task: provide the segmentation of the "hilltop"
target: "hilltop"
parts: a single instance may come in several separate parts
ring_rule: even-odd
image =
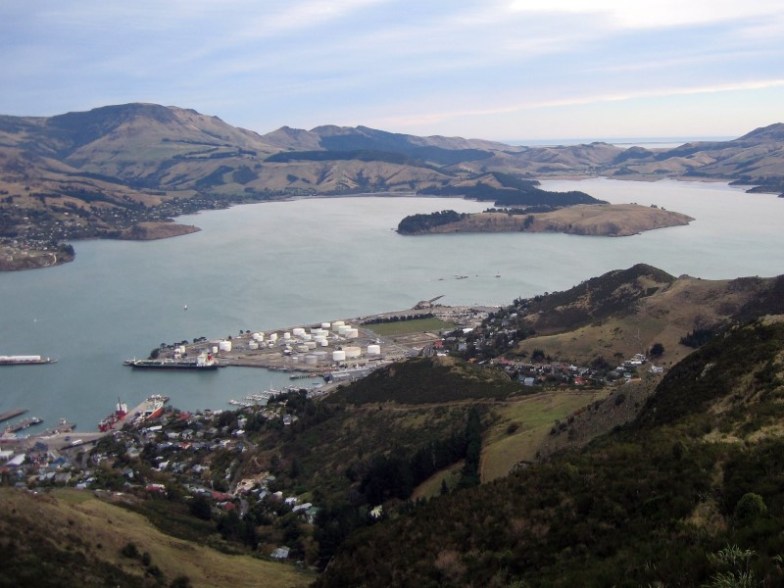
[[[104,107],[50,117],[0,117],[0,236],[42,243],[41,248],[64,239],[99,238],[147,239],[190,232],[196,228],[166,228],[177,215],[241,203],[300,196],[398,192],[457,196],[493,200],[506,207],[505,197],[530,193],[537,177],[594,175],[648,180],[664,177],[714,179],[756,186],[758,190],[783,191],[784,159],[781,124],[759,129],[732,141],[688,144],[670,150],[625,149],[604,143],[547,147],[519,147],[486,140],[436,136],[421,137],[361,127],[320,126],[310,130],[283,127],[266,135],[235,127],[220,119],[183,108],[137,103]]]

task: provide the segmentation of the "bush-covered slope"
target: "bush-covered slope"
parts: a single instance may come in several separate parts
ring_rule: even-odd
[[[769,321],[736,328],[683,361],[661,385],[637,422],[576,452],[562,455],[545,464],[536,465],[494,483],[433,500],[410,514],[365,530],[350,538],[315,586],[684,586],[717,585],[720,577],[736,579],[745,573],[752,581],[744,585],[775,586],[784,580],[778,557],[784,554],[784,457],[784,427],[778,425],[784,415],[784,323]]]

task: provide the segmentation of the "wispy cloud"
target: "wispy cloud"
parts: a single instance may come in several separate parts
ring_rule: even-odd
[[[418,3],[379,0],[137,0],[133,2],[37,0],[33,3],[0,2],[0,38],[2,43],[0,113],[60,112],[94,106],[96,100],[130,101],[140,99],[197,108],[239,124],[271,128],[303,121],[313,125],[336,121],[372,122],[427,133],[429,128],[458,135],[466,121],[481,129],[482,121],[508,116],[519,124],[546,108],[571,106],[570,112],[585,112],[591,105],[693,95],[729,95],[733,87],[762,92],[783,77],[784,7],[770,0],[591,0],[430,0]]]
[[[516,113],[527,110],[537,110],[576,106],[581,106],[612,102],[619,102],[645,98],[659,98],[692,95],[767,89],[784,87],[784,78],[702,86],[672,88],[661,88],[646,90],[557,98],[500,105],[494,107],[449,111],[438,111],[406,116],[392,117],[380,120],[391,125],[409,127],[442,122],[446,120],[470,117],[492,116]]]
[[[594,0],[587,2],[580,0],[513,0],[510,4],[510,9],[514,12],[589,14],[601,15],[614,26],[622,28],[657,28],[690,25],[698,25],[781,14],[784,10],[778,0],[745,0],[741,3],[737,0],[690,0],[686,2],[682,0]]]

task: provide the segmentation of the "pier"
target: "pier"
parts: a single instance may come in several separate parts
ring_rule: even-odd
[[[28,409],[16,408],[0,413],[0,423],[4,422],[26,413]]]

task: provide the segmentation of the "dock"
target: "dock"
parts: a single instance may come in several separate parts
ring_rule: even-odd
[[[28,409],[16,408],[0,413],[0,423],[1,423],[19,416],[28,412]]]

